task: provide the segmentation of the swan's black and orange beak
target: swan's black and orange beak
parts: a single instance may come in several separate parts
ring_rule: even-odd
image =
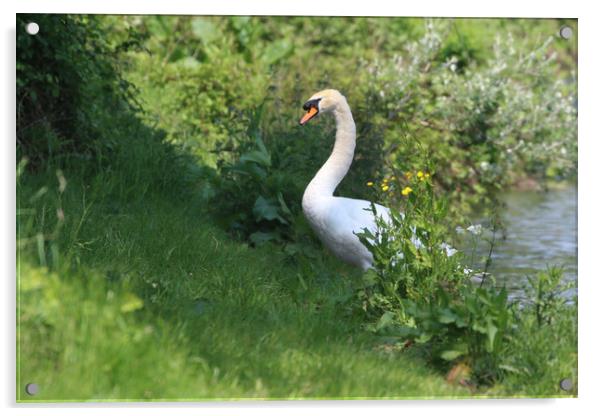
[[[320,99],[314,99],[308,101],[303,105],[303,109],[307,111],[300,120],[298,124],[303,125],[305,124],[311,119],[318,115],[319,111],[318,102],[319,104]]]

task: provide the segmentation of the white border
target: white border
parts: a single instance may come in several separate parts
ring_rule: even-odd
[[[544,8],[537,4],[531,4],[523,0],[506,0],[502,2],[491,2],[485,7],[479,1],[442,1],[396,2],[389,0],[352,1],[336,0],[321,1],[315,0],[292,1],[278,0],[228,0],[220,2],[174,0],[139,3],[114,0],[107,0],[97,3],[63,0],[48,2],[40,1],[22,0],[18,7],[18,11],[39,13],[54,12],[85,13],[112,13],[135,14],[145,13],[156,14],[223,14],[246,15],[314,15],[381,16],[385,15],[402,16],[438,16],[461,17],[577,17],[578,10],[574,2],[546,1]]]
[[[244,412],[250,414],[331,414],[335,411],[362,415],[371,410],[384,412],[457,415],[505,415],[509,413],[590,414],[589,410],[599,406],[602,370],[600,366],[600,316],[601,273],[596,262],[601,232],[601,210],[599,205],[600,147],[600,77],[602,73],[599,49],[602,21],[591,1],[562,1],[528,2],[524,0],[506,0],[499,2],[471,1],[467,0],[402,2],[380,0],[358,1],[273,0],[204,2],[177,0],[127,3],[122,0],[106,0],[96,3],[73,0],[20,0],[18,4],[1,4],[2,38],[1,64],[3,97],[0,101],[0,122],[5,134],[1,141],[2,169],[2,194],[5,198],[2,207],[2,264],[5,268],[1,322],[3,335],[0,345],[3,366],[0,381],[2,404],[10,415],[46,414],[51,415],[78,415],[84,412],[94,415],[106,414],[108,409],[116,416],[142,412],[147,415],[163,415],[167,412],[181,414],[228,414]],[[369,15],[441,16],[458,17],[579,17],[579,313],[579,399],[519,400],[406,401],[402,402],[248,402],[218,403],[61,405],[15,406],[15,286],[14,282],[15,240],[14,154],[15,98],[15,12],[62,13],[178,14]]]

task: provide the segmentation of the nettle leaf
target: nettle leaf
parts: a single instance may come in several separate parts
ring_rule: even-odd
[[[270,221],[275,220],[279,221],[283,224],[288,224],[288,222],[280,215],[279,210],[279,205],[272,200],[267,199],[260,195],[255,202],[253,209],[253,212],[255,216],[257,221],[266,220]]]

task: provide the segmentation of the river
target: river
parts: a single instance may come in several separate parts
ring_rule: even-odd
[[[577,187],[573,185],[545,192],[525,191],[510,191],[501,198],[506,204],[502,215],[505,226],[504,239],[499,232],[492,256],[492,260],[489,270],[495,277],[498,285],[505,285],[512,292],[516,292],[527,275],[533,275],[549,266],[560,266],[564,268],[566,281],[576,281],[577,277]],[[478,250],[479,255],[487,254],[489,248],[482,244]]]

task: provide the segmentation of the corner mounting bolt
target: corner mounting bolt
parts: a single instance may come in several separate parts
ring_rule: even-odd
[[[39,30],[40,29],[38,24],[34,22],[28,22],[25,28],[26,32],[30,35],[34,35],[38,34]]]
[[[39,388],[37,384],[35,383],[30,383],[25,386],[25,390],[28,395],[33,396],[37,394],[39,390]]]
[[[560,37],[566,40],[570,39],[572,37],[573,31],[571,27],[567,26],[564,26],[560,28],[559,33]]]

